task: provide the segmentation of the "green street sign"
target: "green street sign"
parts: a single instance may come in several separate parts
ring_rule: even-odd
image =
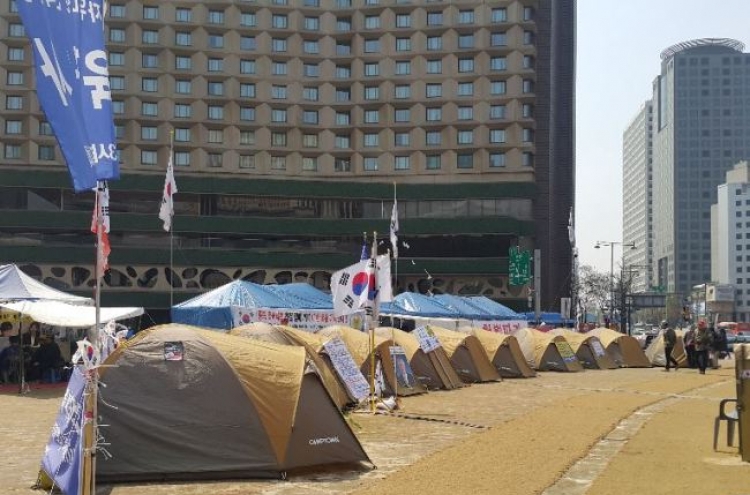
[[[509,249],[509,284],[513,286],[519,286],[527,284],[531,278],[531,255],[529,251],[519,251],[518,246],[514,246]]]

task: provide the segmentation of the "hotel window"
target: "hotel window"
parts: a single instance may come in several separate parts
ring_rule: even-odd
[[[21,158],[21,146],[14,144],[5,144],[4,155],[6,159],[17,159]]]
[[[223,59],[219,58],[209,58],[208,61],[208,71],[211,72],[221,72],[223,69]]]
[[[304,63],[303,66],[303,76],[308,77],[314,78],[319,77],[320,72],[319,67],[317,63]]]
[[[459,58],[458,71],[461,73],[468,73],[474,71],[474,58]]]
[[[240,98],[255,98],[255,84],[251,83],[241,83],[240,86]]]
[[[313,172],[317,171],[318,167],[318,161],[317,157],[302,157],[302,171]]]
[[[283,85],[273,85],[272,88],[272,98],[275,99],[286,99],[287,97],[287,86]]]
[[[219,49],[224,47],[224,40],[223,35],[214,34],[210,34],[208,38],[208,47],[212,49]]]
[[[159,40],[158,31],[152,30],[144,30],[142,33],[142,43],[147,44],[158,44]]]
[[[378,162],[376,157],[364,157],[363,160],[363,170],[368,172],[377,171],[378,169]]]
[[[110,5],[109,12],[109,18],[124,18],[126,15],[126,9],[125,5],[118,5]]]
[[[427,63],[426,72],[429,74],[441,74],[442,72],[442,60],[428,60]]]
[[[154,6],[143,6],[143,19],[148,20],[159,20],[159,11],[158,7]]]
[[[175,128],[174,131],[174,142],[191,142],[191,130],[188,128]]]
[[[319,53],[319,45],[318,41],[313,41],[307,40],[303,42],[303,52],[307,54],[315,54]]]
[[[471,82],[464,82],[458,84],[457,93],[458,96],[472,96],[473,94],[473,83]]]
[[[507,8],[493,8],[491,11],[491,22],[495,23],[506,22],[507,20]]]
[[[405,84],[401,85],[395,85],[395,99],[407,99],[411,97],[411,89],[410,85]]]
[[[5,133],[8,135],[17,135],[22,133],[22,122],[15,120],[7,120],[5,124]]]
[[[142,102],[141,107],[141,116],[158,116],[158,104],[154,102]]]
[[[534,15],[535,11],[533,7],[524,7],[523,10],[523,20],[526,21],[531,21],[534,19]]]
[[[345,56],[351,55],[352,51],[351,44],[349,41],[341,40],[336,40],[336,55]]]
[[[428,83],[425,87],[425,96],[429,98],[442,97],[442,83]]]
[[[496,33],[491,33],[490,38],[490,42],[491,46],[507,46],[507,36],[505,32],[494,32]]]
[[[496,144],[501,143],[506,143],[506,134],[504,129],[491,129],[489,132],[489,139],[490,143]]]
[[[335,117],[335,121],[336,125],[350,125],[351,123],[350,113],[348,112],[336,112]]]
[[[336,0],[336,7],[339,8],[351,8],[352,6],[352,0]]]
[[[317,134],[303,134],[303,147],[308,148],[318,148],[319,144],[319,139]]]
[[[221,129],[208,129],[208,143],[217,144],[222,144],[224,141],[224,131]]]
[[[437,170],[441,168],[441,155],[428,155],[426,158],[426,169],[431,170]]]
[[[191,117],[193,113],[192,108],[189,104],[185,103],[174,103],[174,115],[176,119],[187,119]]]
[[[214,10],[210,10],[208,14],[208,23],[213,24],[224,24],[224,12],[222,11]]]
[[[395,170],[409,170],[410,168],[410,157],[408,156],[396,156],[395,159]]]
[[[257,46],[256,39],[254,36],[242,36],[240,40],[240,46],[241,50],[246,51],[252,51],[256,50]]]
[[[288,5],[288,0],[272,0],[272,4],[277,5]]]
[[[366,39],[364,46],[364,53],[380,53],[380,39]]]
[[[185,32],[176,32],[175,35],[175,44],[178,46],[191,46],[192,42],[192,38],[191,33]]]
[[[441,26],[443,23],[443,16],[442,12],[428,12],[427,17],[427,26]]]
[[[223,158],[222,153],[217,153],[213,152],[215,153],[208,153],[208,166],[212,168],[217,168],[222,167],[222,160]]]
[[[506,115],[506,109],[505,105],[490,105],[490,119],[504,119]]]
[[[307,101],[318,101],[319,95],[319,91],[317,87],[304,87],[303,90],[303,99]]]
[[[502,95],[506,94],[507,86],[505,81],[491,81],[490,88],[490,95]]]
[[[457,156],[457,167],[462,169],[473,168],[473,154],[469,153],[459,153]]]
[[[113,114],[118,115],[124,115],[125,113],[125,108],[124,101],[117,100],[113,100],[112,102]]]
[[[255,169],[255,159],[254,155],[239,155],[239,161],[238,165],[240,169]]]
[[[490,69],[493,71],[501,71],[507,69],[507,62],[505,57],[491,57],[490,62]]]
[[[533,166],[534,164],[534,157],[533,153],[529,152],[523,152],[522,155],[522,165],[525,166]]]
[[[286,15],[282,14],[274,14],[272,17],[272,27],[276,29],[284,29],[288,28],[288,19]]]
[[[38,159],[42,161],[51,161],[55,160],[55,147],[51,145],[40,145],[38,148]]]
[[[304,110],[302,117],[302,122],[305,124],[318,124],[319,120],[318,111],[314,110]]]
[[[284,132],[272,132],[271,137],[271,142],[272,146],[287,146],[287,134]]]
[[[184,94],[188,95],[191,94],[192,88],[192,82],[188,80],[175,80],[175,93],[180,94]]]
[[[24,84],[24,75],[22,72],[8,71],[6,77],[7,85],[13,86],[22,85]]]
[[[525,128],[523,129],[522,130],[522,142],[527,143],[532,143],[534,140],[534,133],[533,129]]]
[[[396,38],[396,51],[401,52],[406,52],[411,51],[411,38]]]
[[[375,133],[368,133],[364,134],[363,139],[364,147],[375,147],[379,146],[379,134]]]
[[[336,87],[335,98],[337,102],[346,102],[351,101],[351,89],[348,87]]]
[[[376,61],[375,63],[366,63],[365,66],[365,76],[371,77],[380,75],[379,74],[379,65]]]
[[[255,60],[240,60],[240,74],[255,74],[256,70],[256,64]]]
[[[272,74],[275,75],[287,75],[287,66],[286,62],[272,62]]]
[[[176,8],[175,13],[175,22],[191,22],[192,18],[192,13],[191,9],[187,8]]]
[[[429,121],[433,122],[437,121],[441,121],[442,117],[442,108],[438,107],[436,108],[427,108],[426,111],[426,120]]]
[[[334,144],[335,148],[342,149],[347,149],[351,147],[351,139],[349,135],[336,135],[335,137]]]
[[[240,145],[253,145],[256,143],[255,136],[255,132],[253,131],[244,130],[240,132]]]
[[[157,127],[153,126],[141,126],[141,139],[145,141],[154,141],[158,139]]]
[[[351,172],[351,161],[349,158],[345,158],[335,158],[334,163],[334,172]]]
[[[257,24],[257,18],[255,13],[242,13],[240,17],[240,26],[245,27],[255,27]]]
[[[411,61],[397,61],[395,67],[395,71],[396,75],[407,75],[411,74]]]
[[[125,31],[124,29],[114,28],[110,28],[109,35],[109,41],[116,43],[124,43],[126,38]],[[14,24],[8,25],[11,29],[14,25]],[[10,36],[14,36],[11,33]]]
[[[147,92],[158,92],[158,80],[155,78],[147,78],[143,77],[142,80],[142,91]]]
[[[346,17],[344,18],[337,18],[336,21],[336,30],[338,31],[342,31],[347,32],[351,31],[352,26],[351,19],[350,17]]]
[[[535,37],[533,32],[531,31],[524,31],[523,36],[523,44],[526,45],[531,45],[534,43]]]
[[[364,99],[367,100],[378,100],[379,98],[379,87],[377,86],[366,86],[364,92]]]
[[[208,84],[207,91],[208,95],[215,96],[224,96],[224,86],[223,82],[209,81]]]
[[[365,110],[364,115],[364,122],[367,124],[375,124],[379,123],[379,111],[377,110]]]
[[[473,48],[475,44],[474,41],[474,34],[466,34],[464,35],[460,35],[458,39],[458,48],[464,49]]]
[[[38,129],[38,133],[39,135],[48,136],[52,136],[53,134],[52,128],[50,123],[47,121],[40,121],[39,124]]]
[[[271,116],[271,121],[275,123],[283,123],[287,121],[287,111],[284,109],[272,109]]]
[[[190,56],[175,56],[175,70],[192,70],[192,60]]]
[[[320,7],[320,0],[303,0],[303,5],[306,7]]]
[[[534,67],[534,57],[529,55],[525,55],[523,58],[523,68],[528,69],[533,69]]]
[[[394,142],[395,146],[403,147],[410,145],[410,134],[407,132],[397,132],[394,136]]]
[[[244,122],[255,122],[255,108],[251,107],[240,107],[240,120]]]
[[[534,83],[532,80],[524,79],[522,83],[522,92],[525,94],[533,93],[534,91]]]
[[[141,165],[156,165],[158,160],[158,155],[156,151],[146,150],[141,150]]]
[[[219,105],[208,105],[208,120],[223,120],[224,116],[224,107]]]
[[[396,14],[396,27],[399,28],[406,28],[411,27],[411,15],[409,14]]]
[[[25,57],[25,52],[23,48],[12,47],[8,47],[7,56],[9,61],[24,61]],[[112,53],[109,54],[112,55]]]
[[[522,117],[527,118],[533,118],[534,112],[534,105],[530,104],[523,104],[522,107]]]
[[[318,31],[320,27],[320,21],[318,17],[314,17],[306,16],[304,19],[304,29],[311,31]]]
[[[437,146],[441,145],[442,141],[440,131],[427,131],[425,135],[425,141],[426,145],[431,146]]]
[[[365,29],[379,29],[380,27],[380,17],[378,16],[373,15],[369,15],[365,17]]]
[[[395,114],[395,122],[410,122],[410,110],[408,109],[396,109]]]
[[[473,130],[459,130],[457,136],[457,144],[462,145],[469,144],[473,144]]]
[[[505,153],[501,152],[492,152],[489,156],[489,166],[492,168],[496,168],[505,167],[506,163]]]
[[[277,38],[273,38],[272,41],[272,51],[282,53],[287,51],[287,40],[285,39]]]
[[[6,109],[11,110],[23,110],[23,96],[6,96]]]
[[[154,54],[148,54],[144,53],[142,56],[142,68],[157,68],[159,65],[158,56]]]
[[[474,117],[474,107],[458,107],[458,120],[472,120]]]
[[[442,38],[439,36],[428,36],[427,39],[427,50],[431,51],[440,50],[442,49]]]
[[[458,14],[458,24],[474,24],[474,10],[460,10]]]
[[[179,152],[175,152],[174,156],[174,160],[175,166],[180,166],[185,167],[190,166],[190,152],[180,151]]]
[[[115,138],[119,140],[124,139],[125,135],[125,126],[121,124],[115,124],[114,129],[115,127]]]

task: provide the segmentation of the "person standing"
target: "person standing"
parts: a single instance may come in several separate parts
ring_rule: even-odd
[[[695,335],[695,349],[697,362],[700,374],[704,374],[708,365],[708,353],[711,346],[711,337],[705,321],[703,320],[698,322],[698,328]]]
[[[695,352],[695,345],[694,341],[695,333],[695,326],[691,324],[683,337],[684,345],[687,357],[688,368],[696,368],[697,364]]]
[[[669,326],[668,322],[665,320],[661,322],[662,336],[664,340],[665,356],[665,371],[670,372],[670,363],[674,364],[675,371],[679,369],[678,363],[672,355],[672,352],[675,346],[677,337],[674,329]]]

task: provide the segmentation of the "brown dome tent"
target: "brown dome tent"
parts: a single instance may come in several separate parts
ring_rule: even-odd
[[[464,382],[471,383],[497,381],[501,380],[501,376],[490,361],[480,342],[476,336],[469,334],[454,331],[434,326],[429,326],[442,345],[449,357],[453,367]]]
[[[522,352],[517,340],[515,336],[491,332],[480,328],[462,327],[461,331],[472,334],[478,339],[492,363],[498,371],[502,378],[524,378],[536,376],[536,372],[529,366]]]
[[[244,337],[285,345],[301,346],[305,348],[308,356],[318,369],[321,378],[326,388],[340,409],[356,404],[357,400],[349,393],[324,352],[318,347],[314,345],[307,345],[303,341],[296,340],[286,333],[283,328],[260,322],[256,322],[230,329],[229,334]]]
[[[551,334],[563,336],[568,342],[583,366],[587,369],[614,369],[618,367],[609,356],[600,340],[596,336],[579,333],[563,328],[552,329]]]
[[[320,330],[317,334],[326,337],[339,337],[345,344],[362,373],[369,382],[370,370],[369,334],[346,326],[331,326]],[[391,394],[395,393],[399,396],[408,396],[427,392],[426,388],[420,383],[413,383],[411,387],[397,385],[397,379],[394,372],[394,365],[389,348],[395,344],[389,339],[376,338],[375,349],[375,356],[376,362],[380,362],[386,387],[386,392]]]
[[[586,333],[588,335],[593,335],[599,338],[613,361],[620,367],[651,367],[651,363],[635,338],[608,328],[595,328]]]
[[[570,345],[564,337],[543,332],[530,328],[519,329],[514,335],[518,338],[520,344],[522,339],[526,346],[532,345],[536,367],[535,369],[539,371],[560,371],[571,372],[582,371],[583,367],[573,351]]]
[[[401,330],[389,327],[378,327],[375,334],[386,339],[392,339],[395,344],[403,348],[412,369],[424,386],[436,390],[441,389],[450,390],[464,386],[461,380],[452,365],[444,349],[440,347],[434,351],[426,353],[421,349],[417,340],[414,336]]]
[[[98,411],[110,456],[102,457],[97,464],[97,478],[103,482],[261,477],[283,477],[284,473],[302,468],[319,467],[343,463],[370,462],[368,457],[308,361],[304,348],[279,345],[178,324],[156,326],[140,333],[109,355],[100,371],[107,392],[101,396]]]

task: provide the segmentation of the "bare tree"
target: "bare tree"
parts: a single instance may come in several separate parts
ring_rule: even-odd
[[[609,275],[596,271],[591,265],[582,265],[579,269],[577,278],[578,282],[577,290],[579,304],[583,312],[597,311],[604,312],[609,298]]]

